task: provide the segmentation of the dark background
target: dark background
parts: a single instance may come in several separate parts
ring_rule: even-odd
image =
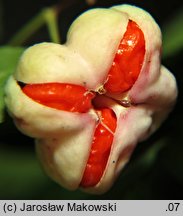
[[[182,70],[183,50],[162,60],[165,65],[171,70],[176,77],[179,89],[179,96],[175,108],[159,130],[148,140],[138,145],[130,161],[110,191],[101,196],[88,195],[80,191],[71,192],[62,188],[48,178],[41,169],[35,154],[33,140],[23,135],[16,129],[8,115],[6,113],[5,122],[0,125],[0,199],[183,199],[183,133],[182,118],[183,102],[182,97],[183,75]],[[11,37],[27,22],[41,10],[42,8],[56,4],[62,4],[65,9],[60,13],[59,20],[61,39],[65,41],[67,31],[72,21],[82,12],[91,7],[108,7],[116,4],[129,3],[139,6],[150,12],[159,24],[161,28],[168,24],[183,6],[179,0],[169,1],[156,1],[152,0],[146,1],[110,1],[102,0],[96,1],[96,5],[90,6],[84,1],[61,1],[47,0],[43,1],[39,0],[24,1],[18,0],[0,0],[0,15],[2,18],[0,40],[0,45],[6,45]],[[43,27],[26,42],[25,46],[44,41],[50,41],[46,27]]]
[[[2,12],[3,16],[3,38],[2,42],[6,43],[17,31],[20,28],[34,16],[43,8],[58,4],[60,4],[65,8],[61,14],[59,18],[60,24],[60,31],[62,38],[65,38],[65,35],[72,21],[82,12],[89,8],[94,7],[109,7],[118,4],[127,3],[136,5],[143,8],[153,15],[153,16],[160,26],[162,26],[172,18],[183,5],[180,0],[169,1],[169,2],[162,0],[156,1],[150,0],[146,1],[136,0],[127,1],[119,0],[98,0],[93,6],[89,6],[84,0],[66,0],[62,1],[48,0],[33,0],[29,1],[15,0],[14,1],[8,0],[0,0],[3,10]],[[47,33],[42,31],[42,35],[40,32],[36,36],[36,42],[44,40],[48,40]],[[34,41],[30,41],[31,45]]]

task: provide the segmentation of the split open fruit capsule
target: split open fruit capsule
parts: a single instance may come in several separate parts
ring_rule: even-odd
[[[5,88],[6,95],[5,100],[9,113],[14,119],[16,125],[23,133],[36,139],[36,150],[39,158],[45,170],[51,178],[66,188],[73,190],[80,188],[87,192],[99,194],[107,191],[112,185],[122,169],[129,159],[137,143],[149,137],[159,126],[171,110],[175,102],[177,94],[176,82],[174,76],[160,63],[161,41],[161,33],[159,27],[150,15],[138,7],[127,5],[121,5],[106,9],[92,9],[82,14],[74,21],[69,30],[66,44],[43,43],[37,44],[27,49],[23,54],[15,72],[9,79]]]

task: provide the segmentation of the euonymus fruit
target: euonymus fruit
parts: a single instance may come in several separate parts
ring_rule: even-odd
[[[67,37],[67,42],[63,45],[51,43],[41,43],[28,48],[23,54],[15,72],[9,79],[5,88],[5,101],[10,114],[13,118],[18,128],[27,135],[35,138],[37,153],[48,175],[60,184],[69,189],[73,190],[79,187],[91,193],[104,193],[110,188],[124,166],[128,161],[137,143],[149,137],[160,125],[171,110],[175,102],[177,93],[176,83],[172,74],[160,63],[161,51],[161,33],[159,27],[150,15],[138,7],[127,5],[121,5],[106,9],[92,9],[79,16],[70,27]]]

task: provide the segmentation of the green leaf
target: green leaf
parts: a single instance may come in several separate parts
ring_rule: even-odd
[[[177,53],[183,49],[183,8],[181,8],[171,20],[172,21],[167,22],[167,24],[162,28],[163,38],[163,56],[164,58],[175,55]]]
[[[4,100],[3,101],[4,90],[4,86],[7,79],[9,75],[13,73],[16,67],[18,60],[20,56],[24,50],[24,48],[20,47],[13,47],[5,46],[1,46],[0,49],[0,124],[3,120]]]

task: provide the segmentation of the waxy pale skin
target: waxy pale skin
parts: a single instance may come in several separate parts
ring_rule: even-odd
[[[9,112],[21,132],[36,139],[36,151],[45,170],[49,176],[64,187],[73,190],[81,188],[87,192],[99,194],[103,193],[110,189],[115,180],[129,159],[137,143],[148,138],[160,125],[172,109],[176,100],[177,90],[175,78],[160,62],[162,41],[160,29],[150,14],[137,7],[128,5],[121,5],[106,9],[92,9],[79,16],[73,23],[68,31],[67,42],[63,45],[51,43],[41,43],[28,48],[23,54],[15,72],[8,80],[5,90],[5,101]],[[124,65],[118,70],[110,70],[115,63],[117,54],[119,54],[119,65]],[[125,68],[126,78],[120,73]],[[129,50],[134,45],[134,51]],[[129,32],[136,36],[131,37]],[[123,83],[117,88],[119,82]]]

